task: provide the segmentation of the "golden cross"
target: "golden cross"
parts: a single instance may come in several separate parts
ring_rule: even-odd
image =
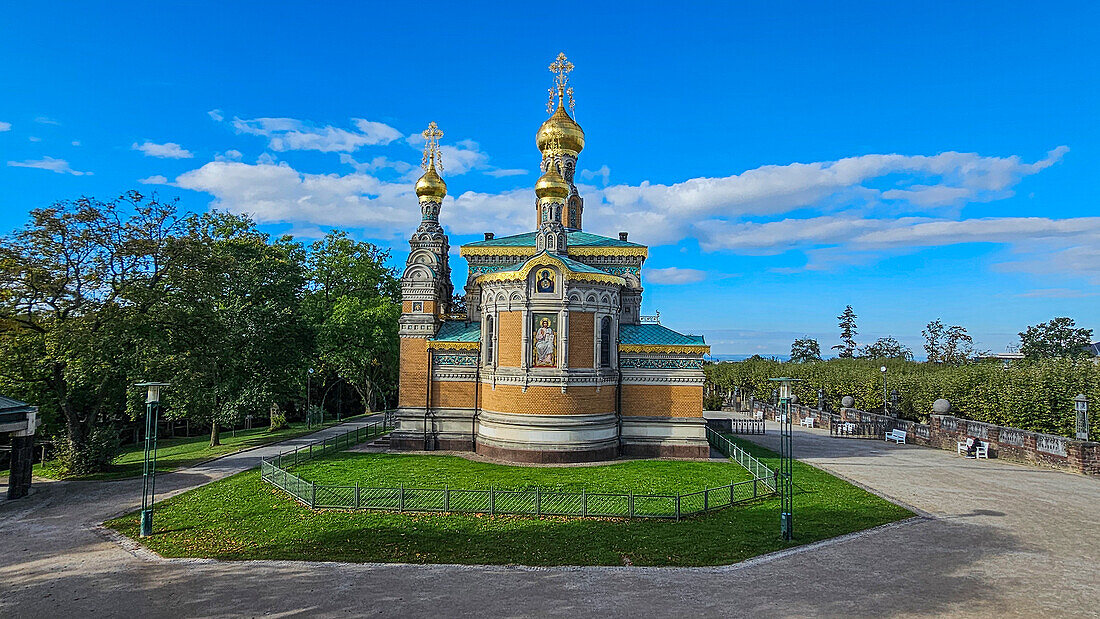
[[[426,141],[422,161],[422,169],[426,170],[433,165],[439,168],[439,172],[443,170],[440,155],[438,141],[444,134],[438,127],[436,123],[433,121],[429,123],[428,129],[422,132],[422,135]]]
[[[568,74],[574,69],[574,65],[567,58],[563,52],[557,56],[555,61],[549,65],[549,71],[555,74],[555,82],[558,104],[561,105],[566,95],[569,94],[570,108],[573,109],[572,89],[568,87]],[[554,99],[555,89],[549,89],[550,99],[548,103],[548,113],[552,113],[554,109]]]

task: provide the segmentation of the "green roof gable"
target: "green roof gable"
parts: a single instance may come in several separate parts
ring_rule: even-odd
[[[645,324],[633,325],[621,324],[619,328],[619,343],[629,345],[670,345],[701,346],[706,345],[702,335],[685,335],[658,324]]]

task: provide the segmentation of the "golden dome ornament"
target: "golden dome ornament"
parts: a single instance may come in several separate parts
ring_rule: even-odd
[[[561,175],[556,164],[551,163],[547,170],[537,181],[535,187],[535,191],[536,195],[540,201],[547,200],[558,202],[563,202],[569,195],[571,191],[571,187],[568,183]]]
[[[444,135],[433,120],[422,134],[426,141],[421,167],[426,171],[415,184],[415,192],[422,202],[426,200],[442,203],[447,193],[447,188],[446,184],[437,171],[443,169],[438,141]]]
[[[574,110],[573,88],[568,85],[568,73],[572,71],[574,66],[563,53],[559,53],[557,59],[549,66],[549,70],[555,74],[555,88],[548,89],[550,97],[546,108],[551,117],[542,123],[536,135],[536,145],[545,156],[548,149],[556,147],[558,152],[577,156],[584,148],[584,131],[565,109],[565,101],[568,97],[570,111]],[[553,146],[551,136],[558,134],[558,144]],[[557,101],[555,106],[555,95]]]

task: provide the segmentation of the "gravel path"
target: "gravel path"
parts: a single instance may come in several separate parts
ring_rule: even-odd
[[[917,509],[922,517],[723,568],[554,568],[431,566],[254,561],[164,560],[107,533],[97,523],[139,507],[141,479],[112,482],[35,482],[36,492],[26,499],[0,504],[0,617],[313,616],[381,615],[386,616],[884,616],[1100,616],[1096,566],[1100,556],[1100,479],[1000,462],[964,460],[944,451],[866,440],[830,438],[819,430],[796,429],[795,448],[799,457]],[[158,478],[161,498],[257,465],[260,457],[364,423],[356,422],[284,443],[234,455]],[[775,425],[758,442],[775,447]]]

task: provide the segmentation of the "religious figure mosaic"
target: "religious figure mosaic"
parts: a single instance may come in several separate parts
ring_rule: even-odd
[[[533,361],[533,367],[557,367],[557,314],[534,314]]]

